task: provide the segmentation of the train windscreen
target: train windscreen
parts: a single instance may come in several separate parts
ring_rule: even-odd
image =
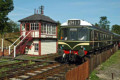
[[[86,41],[88,40],[88,28],[84,27],[79,27],[81,28],[62,28],[61,33],[61,39],[64,40],[73,40]]]

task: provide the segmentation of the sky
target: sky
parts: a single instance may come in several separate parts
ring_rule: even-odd
[[[106,16],[111,23],[110,24],[111,26],[115,24],[116,24],[120,25],[120,0],[13,0],[14,4],[14,9],[13,11],[9,13],[8,17],[12,20],[16,22],[21,19],[29,16],[34,14],[34,11],[35,7],[37,10],[39,7],[39,6],[43,5],[44,7],[44,15],[51,17],[52,19],[56,21],[60,21],[61,23],[65,22],[69,19],[81,19],[89,22],[93,24],[99,22],[101,16]]]

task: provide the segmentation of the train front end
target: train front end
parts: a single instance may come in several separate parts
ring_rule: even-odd
[[[61,56],[62,54],[62,60],[66,62],[67,60],[67,62],[69,61],[74,62],[79,58],[77,57],[82,58],[86,55],[87,55],[88,52],[90,48],[89,38],[89,34],[90,30],[89,30],[88,26],[92,26],[91,24],[85,21],[79,20],[73,19],[75,20],[71,19],[73,20],[68,20],[67,22],[62,24],[61,27],[61,38],[58,42],[58,49],[59,47],[58,52]]]

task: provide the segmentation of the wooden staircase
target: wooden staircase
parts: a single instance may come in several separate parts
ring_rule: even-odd
[[[34,39],[33,38],[31,35],[31,31],[30,33],[29,31],[25,37],[22,36],[18,38],[21,39],[19,43],[13,47],[15,48],[10,52],[9,51],[10,55],[10,56],[14,56],[14,58],[16,54],[24,54],[25,53],[25,49],[28,42]],[[16,43],[14,42],[12,45],[14,45]],[[9,50],[10,50],[10,49],[9,48]]]
[[[25,50],[27,43],[33,39],[34,38],[30,37],[21,42],[19,46],[16,47],[16,53],[24,54],[25,52]]]

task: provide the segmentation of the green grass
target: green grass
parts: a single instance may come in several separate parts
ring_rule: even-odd
[[[0,61],[4,61],[2,62],[0,62],[0,65],[13,64],[14,63],[21,62],[17,60],[11,61],[8,59],[3,59],[5,58],[1,59],[0,60]]]
[[[90,80],[100,80],[99,77],[96,76],[97,72],[97,70],[94,70],[90,75]]]
[[[100,70],[104,70],[109,67],[115,64],[120,64],[120,50],[119,50],[113,54],[107,61],[103,63],[99,66],[100,68]],[[97,78],[96,74],[99,72],[95,69],[90,75],[90,80],[100,80],[98,76]]]
[[[99,69],[103,70],[110,66],[114,64],[119,64],[120,62],[120,50],[116,51],[118,52],[114,52],[116,53],[110,57],[107,61],[101,64],[101,68]]]
[[[24,55],[20,55],[15,58],[17,59],[26,59],[31,60],[38,59],[42,56],[34,56]]]

